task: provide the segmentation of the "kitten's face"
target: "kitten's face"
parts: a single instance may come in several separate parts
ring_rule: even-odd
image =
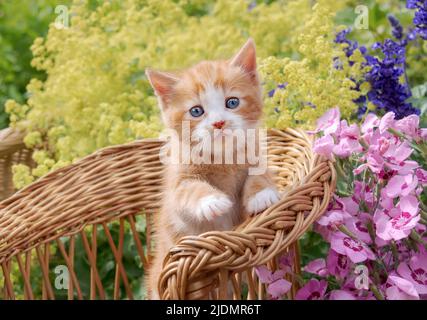
[[[191,68],[178,73],[167,73],[155,71],[148,71],[147,74],[158,98],[162,111],[163,119],[167,127],[180,131],[185,122],[189,123],[192,137],[196,139],[202,139],[209,135],[214,138],[218,136],[225,135],[233,129],[246,129],[255,127],[262,114],[262,106],[261,91],[256,70],[256,63],[255,48],[253,43],[250,39],[236,56],[228,61],[210,61],[202,62]]]

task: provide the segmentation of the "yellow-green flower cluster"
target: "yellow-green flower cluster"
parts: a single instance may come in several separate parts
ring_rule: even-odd
[[[281,128],[289,126],[312,127],[318,117],[331,107],[339,106],[344,118],[349,117],[357,108],[353,100],[366,93],[370,87],[365,83],[361,84],[359,91],[355,89],[355,81],[361,81],[366,70],[363,66],[364,58],[360,51],[356,50],[350,58],[346,57],[342,46],[334,42],[335,34],[342,29],[335,27],[333,20],[338,4],[325,0],[319,0],[313,8],[313,12],[298,32],[297,36],[293,40],[293,44],[297,49],[297,58],[284,58],[270,57],[264,60],[260,68],[265,78],[271,81],[270,89],[279,84],[285,85],[285,89],[276,89],[273,96],[266,101],[267,125]]]
[[[151,0],[113,0],[101,2],[76,0],[71,8],[71,26],[59,30],[52,23],[46,39],[38,38],[33,45],[33,66],[48,73],[46,81],[32,80],[28,86],[29,99],[24,106],[10,100],[6,106],[13,126],[25,129],[28,133],[25,143],[36,151],[33,157],[38,166],[32,170],[21,165],[14,168],[16,186],[21,187],[50,171],[68,164],[102,147],[123,143],[139,138],[157,136],[162,127],[155,98],[144,74],[145,68],[170,69],[183,68],[202,59],[229,58],[250,36],[255,39],[267,90],[274,83],[289,83],[286,91],[276,93],[273,99],[267,99],[268,125],[282,127],[302,121],[309,124],[328,107],[340,105],[345,116],[355,107],[351,101],[359,94],[351,89],[352,83],[346,80],[349,75],[357,79],[360,73],[361,54],[351,58],[356,62],[351,67],[339,47],[333,45],[334,29],[332,18],[339,6],[333,1],[319,1],[313,9],[311,0],[275,1],[269,4],[259,4],[252,8],[247,0],[201,0],[195,1],[181,0],[173,1]],[[334,69],[333,62],[338,57],[342,62],[342,68]],[[308,101],[316,105],[314,111],[303,104]],[[274,113],[278,100],[280,113]]]

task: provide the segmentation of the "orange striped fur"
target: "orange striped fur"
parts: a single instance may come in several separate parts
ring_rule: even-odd
[[[155,217],[155,254],[148,278],[148,290],[150,299],[159,299],[157,284],[162,267],[162,262],[170,249],[182,236],[195,235],[212,230],[229,230],[241,222],[249,214],[256,214],[279,200],[278,193],[268,172],[261,175],[248,175],[248,164],[191,164],[171,164],[167,166],[162,207],[159,215]],[[202,139],[214,139],[214,128],[228,129],[248,129],[257,127],[262,115],[262,94],[256,67],[255,43],[250,39],[232,59],[225,61],[204,61],[186,70],[178,72],[164,72],[147,70],[147,75],[158,99],[165,125],[180,132],[184,121],[189,121],[191,135]],[[239,106],[234,109],[226,108],[226,100],[231,97],[239,98]],[[189,111],[193,106],[201,106],[205,112],[199,117],[192,116]],[[206,136],[200,132],[211,132],[213,136]],[[237,151],[223,149],[222,153]]]

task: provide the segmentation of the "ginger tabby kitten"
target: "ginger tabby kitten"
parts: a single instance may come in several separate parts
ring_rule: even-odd
[[[169,250],[183,236],[196,235],[213,230],[230,230],[244,220],[246,216],[259,213],[279,200],[279,194],[268,172],[256,175],[248,175],[248,163],[215,164],[197,163],[192,161],[186,164],[176,163],[167,165],[162,205],[159,215],[155,217],[155,254],[148,275],[148,293],[150,299],[160,299],[157,287],[163,261]],[[225,61],[204,61],[186,70],[178,72],[165,72],[146,70],[146,74],[158,99],[164,122],[167,128],[177,130],[180,139],[185,140],[181,132],[184,123],[188,122],[191,138],[190,145],[195,147],[194,139],[204,145],[229,135],[230,130],[238,129],[242,130],[256,129],[261,118],[263,106],[261,88],[256,68],[256,54],[254,41],[250,38],[232,59]],[[207,158],[212,159],[218,153],[222,156],[228,153],[235,154],[241,150],[233,146],[232,150],[225,148],[213,152]]]

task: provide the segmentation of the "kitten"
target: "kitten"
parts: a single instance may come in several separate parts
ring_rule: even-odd
[[[279,200],[279,194],[272,179],[267,171],[259,175],[248,175],[249,163],[217,164],[196,163],[192,161],[186,164],[180,163],[167,165],[166,170],[163,200],[159,215],[155,216],[155,254],[148,275],[148,293],[150,299],[159,299],[157,286],[162,267],[162,263],[170,248],[183,236],[196,235],[213,230],[230,230],[244,220],[246,216],[261,212]],[[192,139],[204,146],[229,135],[229,131],[235,129],[245,130],[256,127],[262,115],[262,96],[260,83],[256,68],[256,54],[254,41],[250,38],[232,59],[225,61],[204,61],[186,70],[179,72],[165,72],[146,70],[146,74],[158,99],[164,123],[168,128],[176,130],[182,143],[186,142],[196,148],[196,144]],[[220,153],[221,157],[231,152],[234,156],[239,150],[234,145],[232,151],[225,148],[213,151],[207,158],[212,159]],[[190,138],[183,136],[182,129],[185,123],[189,124]]]

